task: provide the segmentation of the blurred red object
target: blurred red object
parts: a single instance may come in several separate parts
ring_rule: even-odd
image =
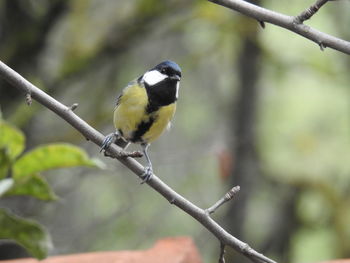
[[[225,149],[221,149],[217,154],[219,167],[219,173],[220,177],[222,180],[226,180],[232,173],[233,167],[233,156],[231,152],[229,150]]]
[[[350,259],[334,259],[336,260],[331,260],[319,262],[320,263],[350,263]]]
[[[44,260],[40,261],[30,258],[14,260],[9,260],[1,261],[1,263],[79,263],[93,263],[97,262],[110,263],[165,263],[202,263],[199,253],[192,239],[188,237],[177,237],[175,238],[167,238],[160,240],[150,249],[142,251],[120,251],[98,252],[57,256],[50,257]]]

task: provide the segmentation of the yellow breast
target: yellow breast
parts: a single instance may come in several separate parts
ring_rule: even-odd
[[[146,142],[151,142],[157,139],[164,131],[167,127],[174,115],[176,108],[176,104],[174,103],[169,105],[161,107],[159,110],[154,113],[155,115],[155,120],[153,124],[150,128],[142,137]]]
[[[146,107],[148,103],[148,98],[146,89],[136,84],[136,83],[125,88],[114,112],[114,124],[116,129],[122,131],[123,137],[127,140],[131,140],[134,133],[138,128],[140,123],[149,121],[151,119],[155,120],[146,132],[141,137],[144,142],[152,142],[160,136],[166,128],[175,113],[176,107],[175,103],[161,107],[156,111],[146,115]]]

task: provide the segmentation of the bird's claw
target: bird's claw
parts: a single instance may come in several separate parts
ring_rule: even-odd
[[[140,176],[142,177],[142,181],[141,184],[143,184],[149,182],[151,180],[153,173],[152,167],[148,166],[146,168],[145,166],[144,173]]]
[[[112,133],[110,134],[109,134],[104,138],[100,151],[101,153],[104,149],[105,152],[107,148],[119,138],[119,135],[116,133]]]

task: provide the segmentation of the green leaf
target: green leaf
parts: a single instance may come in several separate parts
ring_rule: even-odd
[[[36,198],[40,200],[49,201],[53,201],[58,199],[58,198],[49,185],[45,178],[39,175],[35,174],[35,175],[30,176],[25,180],[21,180],[17,183],[14,186],[11,190],[6,193],[7,196],[14,195],[28,195]]]
[[[26,153],[22,157],[17,160],[13,167],[13,175],[15,179],[25,178],[26,177],[44,171],[52,169],[71,167],[78,166],[89,166],[96,167],[97,165],[94,161],[90,159],[84,151],[77,147],[72,145],[60,143],[58,144],[53,144],[40,146],[31,151]]]
[[[25,138],[22,132],[16,128],[5,122],[1,120],[0,121],[0,149],[4,149],[7,156],[10,160],[13,160],[22,152],[24,148]]]
[[[11,178],[7,178],[0,180],[0,197],[2,196],[9,191],[14,184],[14,180]]]
[[[0,239],[10,239],[15,241],[22,246],[33,256],[39,259],[46,258],[48,250],[52,247],[51,239],[48,233],[44,228],[44,227],[33,221],[21,218],[15,215],[10,213],[3,209],[0,209]]]

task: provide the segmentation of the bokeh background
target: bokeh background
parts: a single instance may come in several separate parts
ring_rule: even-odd
[[[1,0],[0,5],[0,59],[36,85],[66,105],[80,103],[75,112],[94,127],[106,134],[113,131],[112,113],[117,95],[128,82],[163,60],[172,59],[182,67],[183,73],[177,111],[172,128],[150,147],[150,153],[156,174],[178,192],[199,206],[205,208],[213,204],[234,185],[241,185],[241,191],[232,202],[220,208],[213,217],[233,234],[268,256],[282,262],[313,262],[333,258],[350,257],[350,95],[349,56],[329,49],[322,52],[316,44],[286,30],[267,24],[264,30],[257,21],[206,1],[168,0],[116,0],[25,0]],[[145,249],[162,237],[186,235],[193,238],[205,262],[217,262],[219,243],[207,230],[145,185],[140,185],[140,180],[118,162],[101,156],[97,146],[89,142],[57,116],[36,102],[30,107],[26,106],[23,95],[16,89],[0,81],[0,103],[3,118],[23,130],[27,138],[27,151],[42,143],[67,142],[78,145],[105,163],[105,169],[79,168],[57,170],[44,174],[60,199],[55,202],[43,202],[27,197],[1,199],[0,206],[9,208],[20,215],[34,219],[45,225],[51,234],[54,245],[51,255],[104,250]],[[350,0],[328,2],[307,24],[343,39],[350,39]],[[314,2],[302,0],[254,1],[259,5],[290,15],[297,14]],[[23,257],[24,252],[1,243],[0,258],[6,258],[10,253]],[[228,249],[227,262],[247,262],[235,252]]]

